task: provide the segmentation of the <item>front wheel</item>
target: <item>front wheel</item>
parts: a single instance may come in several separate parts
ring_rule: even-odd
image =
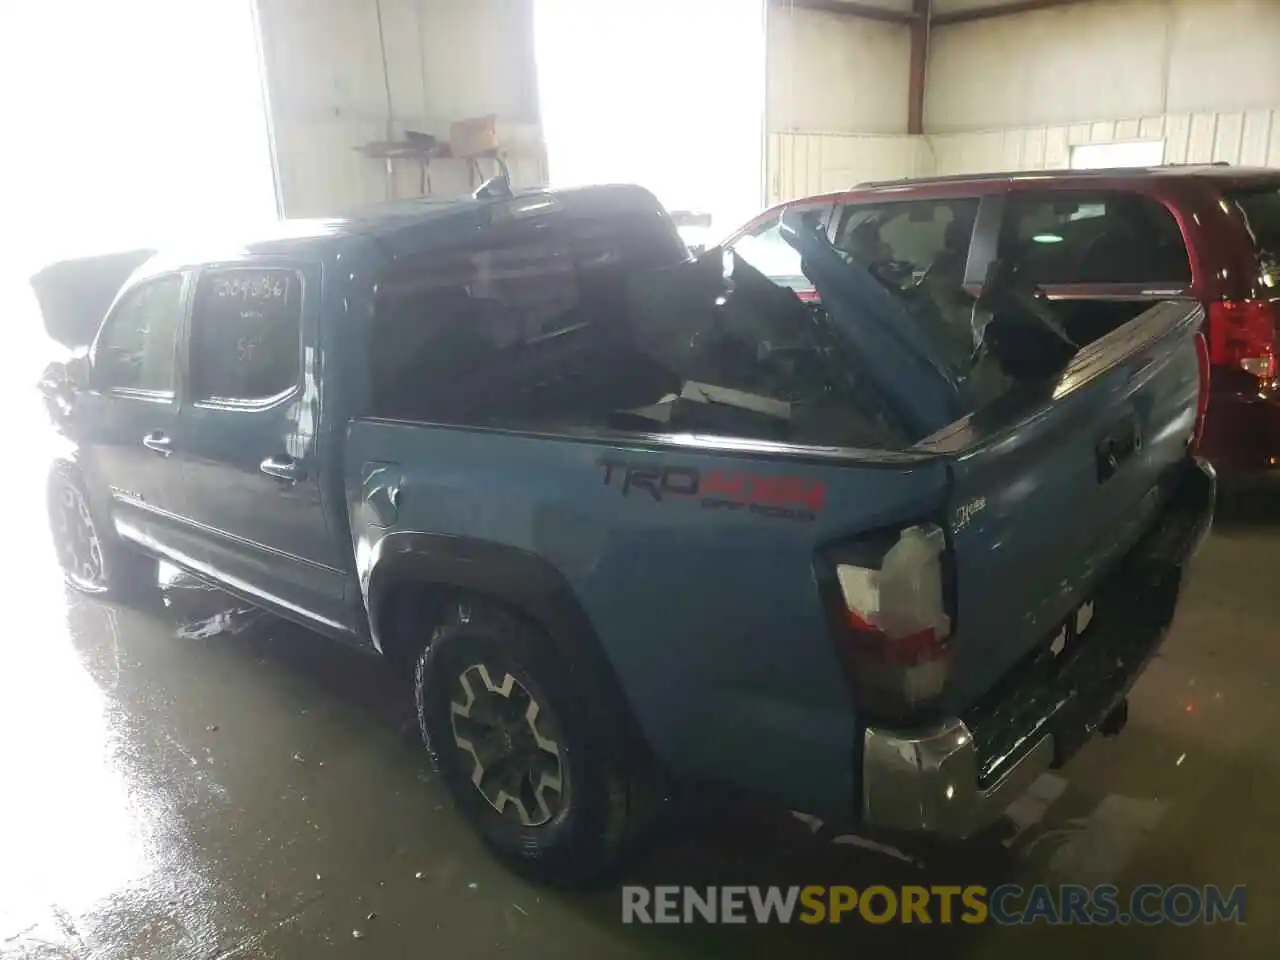
[[[588,705],[594,698],[574,689],[568,672],[546,640],[535,630],[505,612],[463,606],[451,621],[439,629],[416,662],[415,689],[420,729],[435,766],[456,803],[494,853],[518,871],[545,882],[566,884],[591,881],[618,863],[623,844],[638,824],[633,791],[624,772],[622,752],[603,724],[593,721]]]
[[[118,600],[140,601],[154,595],[158,590],[158,562],[121,539],[112,530],[100,523],[92,507],[82,479],[77,471],[65,465],[58,465],[51,472],[48,485],[48,510],[55,551],[65,582],[78,592]]]

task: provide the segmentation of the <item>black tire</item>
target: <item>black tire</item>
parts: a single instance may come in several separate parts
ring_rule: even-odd
[[[640,825],[638,790],[622,745],[601,711],[597,691],[579,689],[545,636],[499,607],[459,605],[416,661],[414,678],[419,727],[433,763],[457,805],[497,857],[522,874],[545,883],[575,885],[597,880],[617,866]],[[504,802],[501,812],[472,778],[481,763],[478,747],[467,753],[459,743],[464,718],[455,716],[454,705],[467,701],[464,675],[475,687],[480,665],[494,685],[509,689],[504,697],[519,711],[523,703],[537,703],[536,722],[525,715],[541,750],[533,750],[546,773],[546,739],[555,742],[561,789],[542,790],[541,800],[527,791],[533,776],[523,779],[526,804]],[[523,822],[527,808],[532,820],[551,815],[540,823]],[[512,734],[506,733],[506,747],[515,755]]]
[[[78,592],[115,601],[146,605],[159,596],[158,561],[121,539],[108,524],[101,522],[78,470],[67,464],[58,464],[50,472],[47,490],[47,503],[55,552],[66,583]]]

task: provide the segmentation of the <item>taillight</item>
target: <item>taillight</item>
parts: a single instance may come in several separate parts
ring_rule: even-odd
[[[1213,364],[1241,369],[1263,380],[1271,380],[1277,373],[1275,317],[1269,304],[1259,300],[1227,301],[1210,302],[1207,313],[1210,358]]]
[[[1192,437],[1192,450],[1198,449],[1203,435],[1209,401],[1211,382],[1211,363],[1209,351],[1204,334],[1199,332],[1195,338],[1195,342],[1199,372],[1199,390],[1197,400],[1196,420]]]
[[[872,714],[892,717],[905,716],[929,704],[943,692],[949,673],[951,656],[951,619],[947,612],[944,562],[947,549],[944,531],[932,524],[905,527],[877,564],[837,562],[836,570],[845,621],[838,630],[837,640],[853,686],[856,706]]]

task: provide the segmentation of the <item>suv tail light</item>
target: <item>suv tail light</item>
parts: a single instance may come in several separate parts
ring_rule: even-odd
[[[1211,384],[1211,363],[1209,351],[1204,334],[1201,332],[1196,335],[1195,342],[1199,371],[1199,387],[1195,425],[1192,437],[1192,449],[1197,450],[1202,440],[1208,407]]]
[[[882,716],[906,716],[937,698],[943,691],[949,674],[951,658],[951,619],[947,612],[944,562],[947,550],[945,532],[932,524],[906,527],[876,564],[836,562],[843,621],[837,631],[837,641],[860,709]]]
[[[1263,380],[1271,380],[1277,374],[1275,317],[1268,302],[1255,300],[1235,301],[1228,300],[1209,303],[1207,312],[1210,356],[1213,364],[1241,369]]]

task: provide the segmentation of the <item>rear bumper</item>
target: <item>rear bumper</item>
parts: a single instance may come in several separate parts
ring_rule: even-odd
[[[1231,388],[1213,392],[1210,401],[1200,453],[1214,463],[1224,487],[1239,488],[1273,484],[1280,485],[1280,393],[1269,390],[1259,392],[1256,386],[1248,390]]]
[[[1053,763],[1054,749],[1050,736],[1040,737],[996,783],[983,787],[979,779],[979,755],[971,732],[962,720],[952,719],[934,728],[911,735],[868,727],[864,737],[862,825],[880,830],[929,834],[946,839],[966,839],[991,823]]]
[[[1161,643],[1172,618],[1186,567],[1211,529],[1216,480],[1213,468],[1201,459],[1190,463],[1158,520],[1097,592],[1095,624],[1082,642],[1055,659],[1046,649],[1018,667],[990,697],[971,711],[922,730],[905,731],[868,727],[863,736],[862,779],[862,825],[886,831],[933,835],[945,839],[965,839],[989,825],[1044,771],[1064,764],[1121,702]]]

